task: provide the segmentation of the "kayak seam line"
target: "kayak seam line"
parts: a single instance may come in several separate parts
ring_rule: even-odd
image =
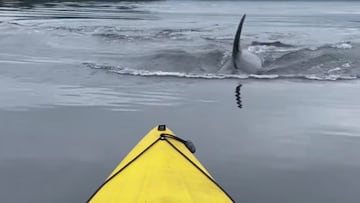
[[[232,198],[218,183],[212,178],[207,174],[196,164],[189,158],[183,153],[174,145],[167,139],[165,137],[165,141],[167,142],[178,152],[193,165],[204,175],[220,189],[231,201],[235,203],[235,202]]]
[[[131,164],[143,154],[149,149],[162,138],[158,137],[160,138],[157,139],[151,144],[140,153],[134,158],[130,161],[124,166],[120,169],[113,175],[104,182],[103,183],[93,194],[88,200],[87,202],[89,203],[96,194],[109,182],[116,176],[119,174],[126,168]]]

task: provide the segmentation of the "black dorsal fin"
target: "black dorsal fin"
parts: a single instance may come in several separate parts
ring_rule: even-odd
[[[237,54],[241,51],[240,46],[240,40],[242,29],[246,16],[246,14],[245,13],[242,17],[237,29],[234,40],[233,45],[233,49],[232,54],[235,68],[238,69],[237,64],[236,66],[235,60],[234,60]]]

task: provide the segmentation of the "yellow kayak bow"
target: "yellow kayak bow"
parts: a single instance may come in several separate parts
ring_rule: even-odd
[[[208,172],[191,152],[195,150],[191,142],[183,140],[175,136],[173,132],[165,127],[165,125],[159,125],[148,133],[131,151],[115,169],[106,180],[90,198],[87,203],[191,203],[210,203],[214,202],[221,203],[234,202],[231,198],[215,181]]]

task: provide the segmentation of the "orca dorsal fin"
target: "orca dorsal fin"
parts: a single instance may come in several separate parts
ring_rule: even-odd
[[[235,60],[235,58],[239,53],[241,51],[240,46],[240,40],[242,29],[246,16],[246,14],[245,13],[242,17],[237,29],[234,40],[233,45],[233,49],[232,54],[235,68],[238,69],[237,65],[236,64],[234,58]]]

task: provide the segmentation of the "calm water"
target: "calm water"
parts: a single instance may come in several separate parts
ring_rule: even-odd
[[[3,4],[0,10],[0,202],[85,202],[116,165],[147,131],[157,124],[165,123],[181,137],[193,140],[197,147],[197,157],[237,202],[315,202],[359,202],[360,175],[359,102],[359,28],[360,2],[272,2],[162,1],[158,2],[82,3],[56,3],[16,5]],[[220,71],[231,55],[233,36],[242,13],[247,14],[242,37],[242,47],[258,55],[263,61],[264,74],[258,75]]]

